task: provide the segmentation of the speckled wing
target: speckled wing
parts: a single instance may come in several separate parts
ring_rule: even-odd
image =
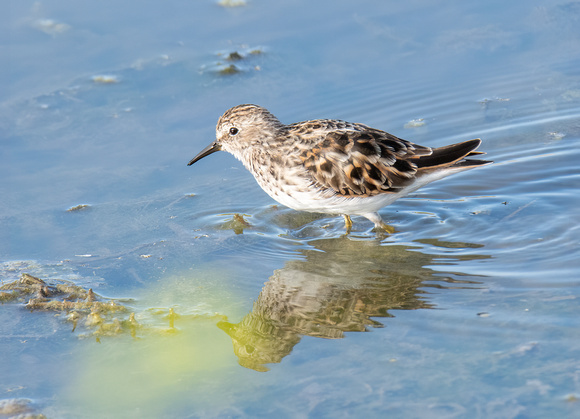
[[[422,156],[432,155],[432,148],[419,146],[382,131],[365,127],[360,130],[339,130],[328,133],[324,140],[304,151],[300,156],[306,169],[314,179],[314,183],[323,188],[330,189],[336,193],[345,196],[357,196],[366,197],[386,193],[396,193],[413,181],[418,170],[417,165],[414,161]]]

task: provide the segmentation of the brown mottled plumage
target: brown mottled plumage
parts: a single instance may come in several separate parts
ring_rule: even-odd
[[[350,215],[361,215],[374,222],[376,227],[388,229],[377,212],[381,208],[433,181],[457,172],[491,163],[490,161],[467,159],[485,153],[474,151],[481,143],[480,138],[438,148],[433,148],[417,145],[380,130],[358,123],[351,123],[339,120],[313,120],[284,125],[265,108],[255,105],[239,105],[228,110],[219,118],[216,130],[216,140],[190,161],[189,165],[216,151],[224,150],[237,157],[253,175],[259,184],[269,195],[280,203],[296,210],[344,215],[348,229],[351,225]]]

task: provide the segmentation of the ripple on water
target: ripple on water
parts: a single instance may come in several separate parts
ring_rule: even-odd
[[[576,3],[494,7],[442,9],[433,5],[389,4],[376,20],[357,5],[356,15],[348,2],[335,2],[326,21],[290,6],[283,19],[310,19],[315,25],[294,25],[305,38],[296,38],[285,23],[262,40],[261,25],[277,24],[277,2],[232,10],[208,21],[215,37],[228,25],[249,42],[268,42],[268,53],[260,56],[260,69],[226,78],[208,74],[195,78],[211,51],[194,52],[188,40],[177,48],[190,51],[124,68],[107,69],[117,83],[96,84],[88,77],[72,78],[68,87],[5,106],[1,122],[11,154],[2,172],[13,188],[2,198],[2,254],[38,257],[42,268],[64,258],[62,271],[111,294],[150,290],[139,304],[175,308],[183,316],[196,307],[209,316],[202,321],[186,314],[173,332],[153,340],[90,342],[72,348],[69,331],[55,333],[60,323],[56,318],[5,306],[0,313],[14,330],[2,366],[30,395],[71,382],[83,407],[112,408],[118,415],[138,406],[187,414],[268,416],[280,406],[298,416],[339,416],[353,407],[360,416],[379,416],[396,411],[401,416],[547,416],[577,408],[563,396],[577,393],[578,325],[579,150],[580,88],[577,57]],[[225,153],[186,171],[185,163],[211,139],[219,111],[243,101],[266,105],[286,123],[313,118],[338,118],[365,123],[421,144],[433,147],[480,136],[493,165],[435,182],[381,211],[397,232],[384,238],[373,233],[369,221],[357,218],[352,234],[345,236],[343,218],[299,213],[275,205],[237,161]],[[82,27],[42,44],[70,46]],[[55,379],[57,370],[78,371],[80,376]],[[551,50],[564,50],[566,62],[554,62]],[[258,370],[275,370],[264,376],[238,367],[235,363]],[[226,49],[229,41],[221,38],[207,41]],[[86,201],[89,211],[65,211]],[[105,42],[90,51],[110,46],[95,32],[90,37]],[[212,39],[183,31],[190,40]],[[78,364],[70,361],[71,351],[78,351]],[[22,269],[42,271],[31,263]],[[415,29],[402,27],[416,19]],[[423,124],[407,124],[422,117]]]

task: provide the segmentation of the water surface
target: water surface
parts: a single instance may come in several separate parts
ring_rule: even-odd
[[[28,273],[47,281],[66,280],[128,309],[99,323],[71,322],[70,312],[28,311],[23,300],[0,305],[0,400],[16,399],[30,410],[51,417],[434,417],[576,417],[579,413],[580,336],[578,316],[580,141],[580,3],[564,1],[456,2],[253,2],[230,8],[211,2],[149,4],[107,1],[93,4],[56,0],[12,3],[0,26],[1,55],[9,65],[0,67],[4,88],[0,92],[0,275],[5,285]],[[223,111],[242,102],[265,106],[286,123],[315,118],[337,118],[369,124],[420,144],[436,146],[478,137],[493,164],[434,183],[382,210],[381,214],[397,231],[391,236],[376,235],[369,220],[355,216],[353,232],[346,236],[342,218],[294,212],[273,202],[232,156],[219,152],[189,168],[185,164],[214,138],[215,123]],[[131,312],[140,328],[126,327]]]

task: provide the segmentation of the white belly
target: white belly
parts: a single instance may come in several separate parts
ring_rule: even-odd
[[[307,188],[299,186],[294,187],[285,185],[282,189],[273,187],[271,184],[267,185],[263,184],[257,179],[261,187],[275,200],[281,204],[298,211],[316,212],[334,214],[361,215],[377,212],[382,208],[391,204],[398,199],[405,196],[434,181],[460,171],[460,170],[440,170],[439,171],[419,177],[416,181],[397,193],[385,193],[368,197],[358,197],[328,196],[331,194],[322,192],[313,188]]]

